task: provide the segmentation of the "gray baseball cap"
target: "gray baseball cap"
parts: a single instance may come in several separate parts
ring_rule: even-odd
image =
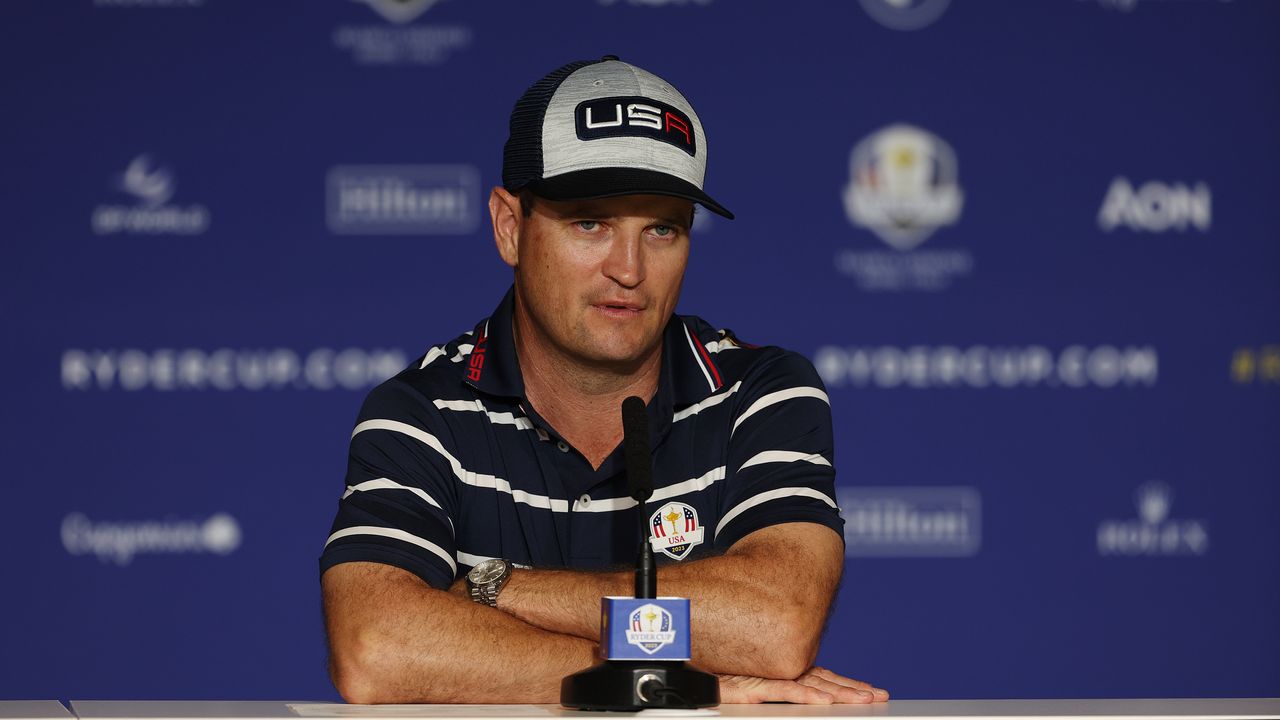
[[[701,122],[684,96],[665,80],[610,55],[599,60],[574,62],[553,71],[530,87],[516,104],[511,116],[509,136],[504,149],[503,185],[511,193],[527,187],[537,195],[552,200],[590,199],[632,194],[659,194],[689,199],[730,220],[734,215],[703,191],[708,146]]]

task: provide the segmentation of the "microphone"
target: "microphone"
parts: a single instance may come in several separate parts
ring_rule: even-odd
[[[636,598],[649,599],[656,598],[656,565],[651,545],[648,541],[648,527],[645,516],[645,503],[653,492],[648,422],[644,401],[635,395],[625,399],[622,404],[623,444],[625,465],[631,497],[637,502],[637,515],[639,527],[640,549],[636,563],[634,593]]]
[[[623,430],[623,440],[625,467],[631,496],[639,502],[644,502],[652,495],[653,489],[649,440],[648,417],[644,401],[636,396],[630,396],[624,400],[621,407]]]
[[[636,565],[634,598],[607,597],[602,600],[600,652],[605,661],[562,679],[560,704],[573,709],[635,711],[647,708],[700,708],[720,704],[717,676],[701,671],[686,662],[691,656],[689,599],[657,596],[657,574],[644,503],[653,495],[652,466],[647,415],[643,399],[632,395],[622,403],[623,449],[629,492],[637,504],[636,510],[640,534],[640,548]]]

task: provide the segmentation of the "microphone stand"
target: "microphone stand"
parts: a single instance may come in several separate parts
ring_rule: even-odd
[[[573,709],[633,711],[649,708],[689,709],[719,705],[718,677],[700,670],[683,660],[633,659],[613,659],[614,650],[610,641],[611,623],[626,626],[626,612],[616,612],[612,604],[626,598],[607,598],[603,600],[601,649],[608,652],[605,660],[597,665],[564,678],[561,687],[561,704]],[[686,612],[683,632],[688,634],[687,601],[677,598],[659,598],[657,594],[657,572],[645,512],[645,504],[653,492],[647,418],[643,400],[633,396],[623,402],[624,447],[631,495],[637,504],[640,548],[635,567],[634,598],[638,600],[652,600],[654,604],[683,603]]]
[[[649,539],[648,525],[645,516],[645,504],[652,493],[652,487],[645,487],[634,493],[633,497],[637,502],[637,514],[639,527],[640,549],[636,564],[634,587],[634,597],[640,599],[652,599],[657,598],[657,579],[656,562]]]

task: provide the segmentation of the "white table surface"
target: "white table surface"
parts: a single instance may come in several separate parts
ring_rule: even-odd
[[[71,713],[59,702],[55,700],[40,701],[20,700],[5,700],[0,702],[0,719],[9,720],[35,720],[53,718],[67,719],[72,717]]]
[[[658,718],[726,716],[760,720],[802,718],[870,718],[921,719],[952,718],[1010,720],[1040,720],[1085,718],[1092,720],[1280,720],[1280,699],[1129,699],[1119,700],[894,700],[887,703],[870,705],[806,706],[782,704],[746,705],[723,705],[708,711],[648,710],[637,715]],[[557,705],[383,705],[369,706],[317,703],[245,701],[72,701],[71,710],[83,720],[242,720],[288,718],[483,718],[487,720],[589,717],[628,717],[633,713],[589,713],[564,709]]]

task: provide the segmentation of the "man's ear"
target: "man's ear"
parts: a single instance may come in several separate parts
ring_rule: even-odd
[[[494,239],[499,253],[504,262],[514,268],[518,263],[519,236],[523,218],[520,199],[499,186],[494,186],[489,199],[489,208],[494,234]]]

